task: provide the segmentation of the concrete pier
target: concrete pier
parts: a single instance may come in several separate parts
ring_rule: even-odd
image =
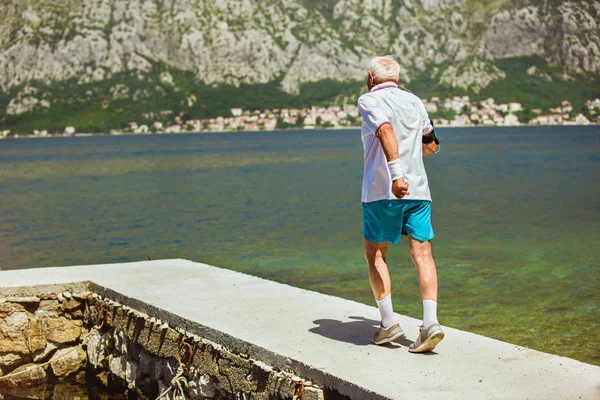
[[[170,326],[179,327],[281,369],[291,371],[324,387],[330,388],[353,399],[600,399],[600,367],[502,342],[460,330],[445,327],[446,337],[433,353],[425,354],[408,354],[407,347],[416,336],[420,321],[399,315],[401,324],[407,336],[390,345],[378,346],[371,344],[371,338],[378,326],[379,315],[376,308],[340,298],[329,296],[186,260],[159,260],[142,262],[8,271],[0,271],[0,297],[32,295],[42,287],[50,290],[74,290],[85,287],[101,295],[168,322]]]

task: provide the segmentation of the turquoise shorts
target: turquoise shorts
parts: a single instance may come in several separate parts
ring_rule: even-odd
[[[362,204],[363,214],[363,238],[372,242],[392,242],[397,245],[400,241],[401,234],[409,234],[416,239],[420,241],[427,241],[433,239],[434,233],[431,224],[431,201],[423,200],[381,200]]]

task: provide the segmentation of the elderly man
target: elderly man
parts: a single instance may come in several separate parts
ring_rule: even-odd
[[[393,312],[391,296],[391,282],[386,262],[387,242],[398,244],[402,234],[407,234],[410,256],[416,266],[423,304],[423,320],[419,336],[409,347],[409,352],[418,353],[430,351],[443,339],[444,334],[437,320],[437,275],[430,242],[434,235],[430,221],[431,199],[427,177],[423,162],[423,155],[431,154],[427,147],[423,150],[423,138],[433,134],[433,129],[422,101],[411,93],[398,88],[400,65],[390,56],[374,58],[369,65],[367,85],[370,92],[361,96],[358,101],[359,111],[363,121],[361,130],[364,152],[364,168],[362,188],[364,253],[368,266],[370,282],[381,316],[381,327],[372,340],[377,344],[389,343],[404,334]]]

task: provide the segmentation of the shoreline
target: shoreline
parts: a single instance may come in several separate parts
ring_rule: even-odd
[[[349,127],[330,127],[324,128],[318,127],[306,129],[306,128],[262,130],[233,130],[211,131],[191,131],[169,132],[156,132],[140,133],[126,132],[104,133],[94,133],[84,132],[72,134],[48,134],[44,135],[26,134],[13,134],[5,136],[0,136],[0,140],[5,139],[38,139],[49,138],[72,137],[87,137],[110,136],[141,136],[164,135],[208,134],[233,133],[270,132],[313,131],[318,130],[322,131],[335,130],[360,130],[360,126],[353,126]],[[589,124],[569,124],[529,125],[527,124],[499,126],[493,125],[439,125],[435,128],[451,129],[460,128],[517,128],[540,127],[573,126],[579,127],[594,126],[600,126],[600,124],[591,123]]]

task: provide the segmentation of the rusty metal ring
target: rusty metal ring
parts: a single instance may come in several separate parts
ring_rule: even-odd
[[[106,304],[102,303],[99,308],[97,319],[98,319],[98,323],[95,327],[98,329],[102,329],[103,325],[104,326],[106,314],[107,312]]]
[[[177,354],[177,359],[178,363],[184,365],[186,368],[190,366],[192,362],[193,358],[193,350],[192,346],[188,343],[187,343],[184,335],[181,340],[179,348]],[[187,358],[188,358],[186,363],[183,363],[181,359],[182,355],[186,355],[187,353]]]

